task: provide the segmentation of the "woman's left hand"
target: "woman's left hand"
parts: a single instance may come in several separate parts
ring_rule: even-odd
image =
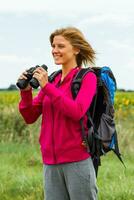
[[[41,88],[44,88],[45,86],[48,82],[48,75],[47,71],[42,68],[43,67],[39,67],[35,69],[33,77],[37,79],[39,83]]]

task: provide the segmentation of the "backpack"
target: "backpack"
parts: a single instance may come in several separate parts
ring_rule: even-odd
[[[94,72],[97,78],[97,88],[96,93],[89,108],[86,113],[87,115],[88,121],[87,119],[88,134],[84,132],[86,131],[84,129],[83,116],[80,121],[82,131],[82,135],[83,145],[86,146],[87,150],[91,155],[96,174],[96,178],[98,173],[98,168],[101,164],[101,156],[112,150],[123,164],[125,166],[120,153],[118,143],[117,133],[114,118],[114,98],[117,86],[116,85],[116,80],[110,68],[106,66],[103,67],[81,68],[75,76],[72,81],[71,89],[72,93],[73,99],[75,99],[79,91],[84,77],[88,72]],[[53,73],[49,76],[49,81],[52,82],[57,75],[62,71],[60,70]]]

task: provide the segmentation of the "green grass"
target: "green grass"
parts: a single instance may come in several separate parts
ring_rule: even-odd
[[[39,146],[37,143],[40,124],[40,120],[32,125],[26,125],[24,121],[17,110],[19,98],[18,91],[11,92],[0,92],[0,162],[0,200],[43,200],[43,168]],[[133,102],[134,93],[120,93],[122,92],[116,94],[116,113],[115,117],[120,149],[123,156],[126,167],[126,170],[121,163],[117,158],[112,152],[108,154],[102,158],[102,164],[100,168],[97,181],[99,190],[99,200],[134,200],[134,146],[133,148],[134,140],[134,100]]]
[[[28,144],[3,143],[5,144],[0,144],[0,200],[42,200],[43,198],[43,168],[39,150],[37,146],[32,146]]]
[[[31,145],[24,143],[20,144],[16,143],[1,143],[0,146],[0,200],[43,200],[43,169],[41,157],[39,147],[39,145]],[[124,158],[126,169],[124,167],[114,154],[111,152],[102,158],[102,164],[99,170],[98,179],[97,179],[99,191],[99,200],[134,200],[134,172],[133,167],[134,159],[133,154],[129,154],[125,153]]]
[[[126,169],[118,159],[113,153],[111,153],[105,157],[103,157],[102,162],[102,166],[100,166],[98,177],[99,195],[99,200],[133,200],[134,198],[134,171],[133,167],[134,159],[132,153],[131,155],[125,154],[124,156],[124,160],[126,167]]]

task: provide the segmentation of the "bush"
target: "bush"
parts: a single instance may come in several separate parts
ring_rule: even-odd
[[[21,116],[16,106],[10,106],[2,109],[2,112],[0,112],[0,131],[1,129],[0,138],[0,142],[9,141],[21,142],[25,141],[26,142],[33,143],[37,141],[38,140],[37,137],[39,130],[40,124],[40,120],[38,120],[35,124],[31,125],[27,125],[24,121],[24,120]]]

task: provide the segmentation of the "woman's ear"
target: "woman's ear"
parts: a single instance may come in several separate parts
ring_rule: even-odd
[[[78,55],[80,51],[80,49],[75,47],[74,48],[74,55]]]

